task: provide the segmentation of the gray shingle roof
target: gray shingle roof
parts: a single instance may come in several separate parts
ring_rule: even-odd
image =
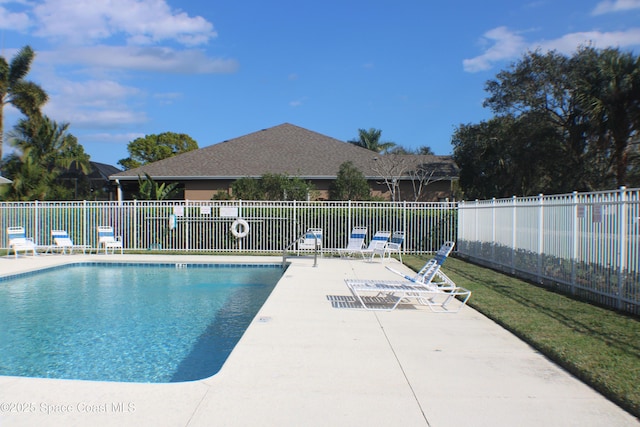
[[[183,180],[258,177],[268,173],[296,176],[306,179],[335,178],[342,163],[349,160],[368,177],[375,177],[379,175],[374,169],[375,159],[381,155],[367,149],[290,124],[285,123],[280,125],[182,154],[137,168],[111,175],[109,179],[136,179],[146,173],[155,179],[178,179]],[[441,171],[437,175],[457,176],[457,168],[449,156],[421,156],[408,156],[413,162],[438,164]]]

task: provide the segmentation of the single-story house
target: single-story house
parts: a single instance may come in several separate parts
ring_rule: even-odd
[[[210,200],[214,194],[223,191],[232,196],[231,184],[238,179],[247,177],[258,178],[266,174],[286,175],[300,178],[313,184],[318,199],[327,199],[331,183],[335,180],[341,165],[349,160],[362,172],[369,183],[372,194],[391,200],[395,182],[396,200],[414,201],[419,188],[419,201],[438,201],[452,198],[452,182],[458,179],[459,170],[451,156],[382,154],[284,122],[280,125],[178,155],[133,169],[113,174],[108,177],[118,188],[119,199],[131,199],[137,190],[139,177],[144,177],[147,173],[155,182],[178,182],[182,192],[181,197],[190,200]]]

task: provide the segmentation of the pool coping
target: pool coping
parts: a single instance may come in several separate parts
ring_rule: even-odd
[[[315,268],[311,257],[289,257],[289,267],[217,375],[201,380],[183,383],[148,384],[0,377],[0,425],[63,425],[128,426],[151,425],[192,426],[219,425],[334,425],[338,426],[402,424],[406,426],[481,426],[598,425],[639,426],[639,421],[567,373],[507,331],[467,306],[456,314],[436,314],[423,307],[399,308],[392,312],[368,312],[351,302],[344,278],[395,278],[381,262],[369,263],[359,259],[320,258]],[[82,260],[97,261],[161,260],[188,261],[279,263],[280,257],[260,257],[193,255],[52,255],[32,257],[0,257],[1,276]],[[408,269],[393,259],[395,269]]]

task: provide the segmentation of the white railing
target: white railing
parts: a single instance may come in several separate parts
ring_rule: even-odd
[[[517,198],[459,203],[457,252],[480,263],[509,272],[619,310],[640,314],[640,190],[621,189],[617,191]]]
[[[456,240],[456,203],[362,202],[297,202],[239,201],[166,201],[158,202],[138,201],[116,202],[6,202],[0,203],[0,217],[3,225],[0,233],[5,250],[8,245],[5,227],[20,225],[25,227],[28,235],[39,245],[52,245],[50,231],[57,229],[67,230],[75,244],[97,247],[97,225],[112,225],[116,235],[122,236],[125,251],[155,250],[187,252],[245,252],[280,253],[309,228],[315,227],[324,229],[323,248],[339,248],[345,246],[352,226],[367,226],[370,238],[377,230],[406,231],[404,251],[408,253],[427,253],[436,251],[444,240]],[[236,214],[248,222],[251,231],[245,238],[235,238],[230,229]]]

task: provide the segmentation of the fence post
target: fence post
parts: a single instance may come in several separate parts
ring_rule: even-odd
[[[576,277],[577,262],[578,252],[579,215],[578,196],[578,192],[574,191],[572,195],[573,205],[573,241],[571,257],[571,276],[570,285],[571,295],[575,295]]]
[[[349,233],[352,228],[352,202],[350,199],[348,202],[348,227],[347,229]]]
[[[618,216],[619,220],[618,251],[618,291],[617,308],[621,311],[623,304],[626,265],[627,215],[627,190],[625,186],[621,186],[619,193]]]
[[[473,208],[474,216],[473,215],[474,223],[474,242],[476,242],[476,246],[479,241],[479,237],[478,233],[479,227],[479,200],[475,198],[474,205],[474,210]],[[479,257],[479,251],[477,251],[475,255]]]
[[[407,242],[409,237],[409,235],[407,225],[408,218],[407,205],[406,199],[403,203],[402,220],[402,227],[405,234],[405,242]],[[406,247],[406,244],[402,244],[400,248],[401,251],[404,252]]]
[[[186,250],[191,250],[192,246],[190,243],[191,241],[192,227],[191,222],[189,219],[189,215],[191,204],[190,200],[185,199],[184,203],[183,214],[182,219],[183,217],[183,222],[185,226],[184,239],[184,246]],[[242,200],[239,200],[239,205],[242,205]],[[238,213],[240,213],[242,209],[238,208]]]
[[[34,212],[34,235],[36,245],[40,244],[38,237],[39,235],[39,204],[38,200],[35,200],[34,207],[35,207]]]
[[[537,268],[538,282],[542,284],[543,263],[544,233],[544,196],[541,192],[538,197],[539,203],[538,234],[538,245],[537,264]]]
[[[130,218],[133,216],[133,235],[135,239],[133,246],[137,250],[139,245],[137,236],[139,235],[138,224],[139,209],[138,204],[138,200],[134,198],[133,211],[133,215],[126,215]],[[131,236],[131,235],[128,236],[130,245],[132,241]]]
[[[517,217],[517,198],[514,194],[512,197],[512,237],[511,248],[512,246],[511,255],[511,274],[515,273],[515,260],[516,256],[517,236],[516,229],[517,231],[517,223],[516,225]]]
[[[82,228],[83,244],[87,245],[89,241],[88,238],[88,212],[87,201],[83,199],[82,218],[83,218],[82,223]]]
[[[496,199],[495,197],[491,199],[492,212],[491,210],[492,216],[492,225],[491,223],[492,231],[491,254],[491,262],[496,262],[496,257],[495,253],[496,245]]]

